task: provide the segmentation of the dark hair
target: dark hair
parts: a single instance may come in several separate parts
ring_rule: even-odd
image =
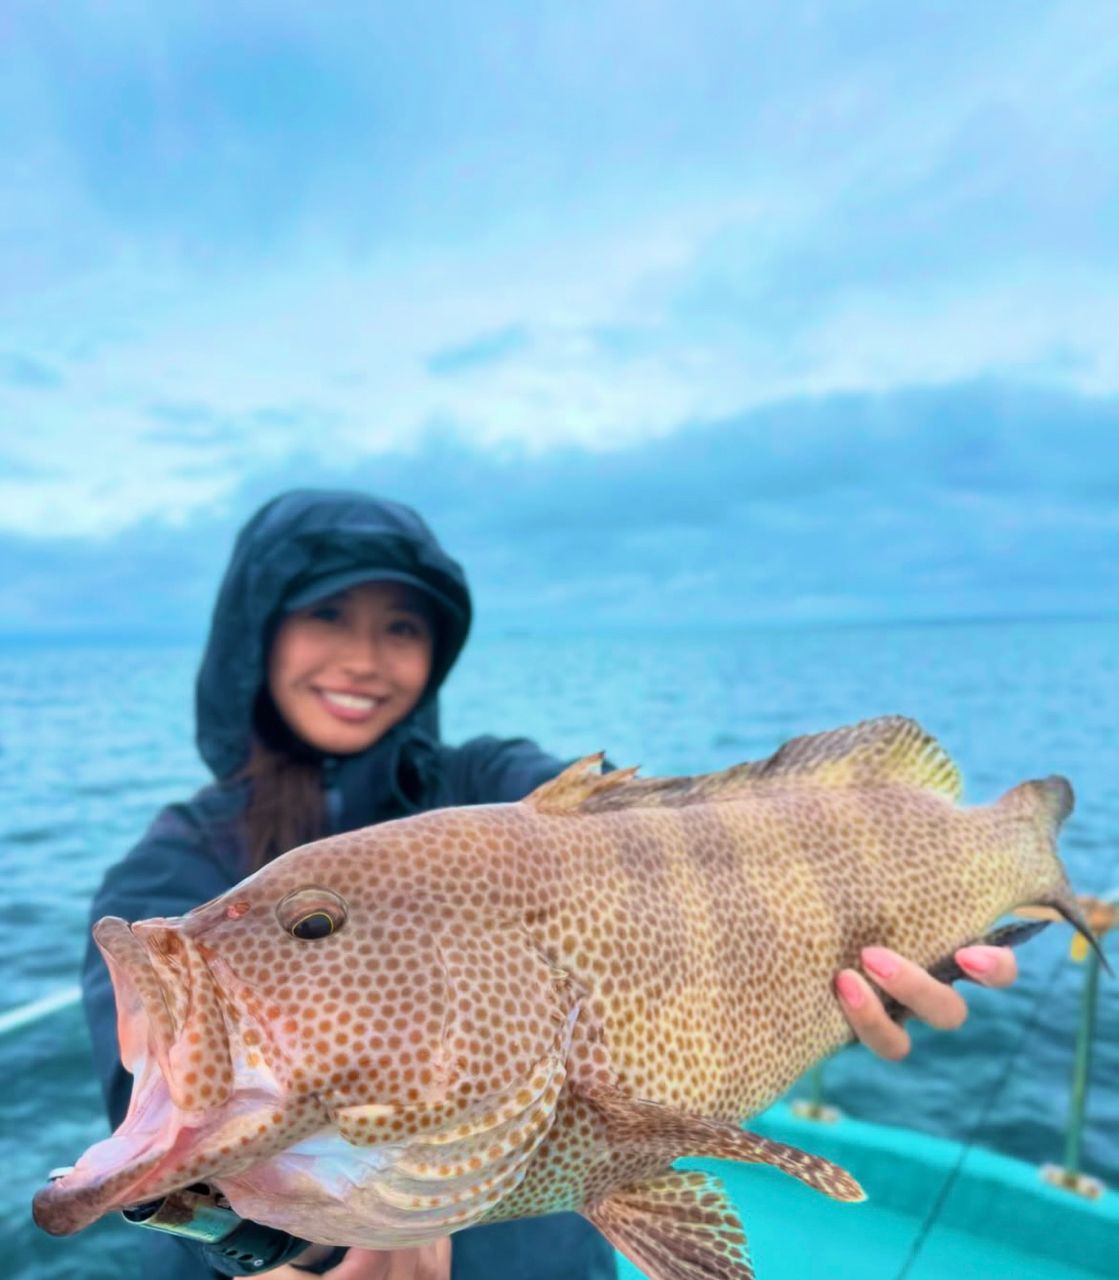
[[[284,852],[326,834],[323,798],[321,760],[297,738],[280,715],[266,689],[261,689],[254,706],[253,729],[249,758],[239,775],[249,783],[249,797],[242,818],[249,872],[255,871]]]

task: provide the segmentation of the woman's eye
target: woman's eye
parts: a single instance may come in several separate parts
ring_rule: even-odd
[[[422,627],[416,620],[401,618],[391,622],[389,626],[389,632],[393,635],[411,638],[418,638],[424,634]]]
[[[331,915],[324,911],[315,911],[294,922],[290,928],[291,935],[302,940],[317,940],[328,936],[335,932],[335,923]]]
[[[309,612],[309,616],[318,621],[333,622],[338,620],[341,615],[341,610],[335,606],[322,605],[312,608]]]

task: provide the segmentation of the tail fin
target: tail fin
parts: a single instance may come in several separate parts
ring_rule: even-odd
[[[1071,785],[1064,777],[1054,775],[1043,779],[1022,783],[1004,794],[997,803],[1000,808],[1018,811],[1035,819],[1041,817],[1045,826],[1046,836],[1041,853],[1043,864],[1038,870],[1047,886],[1039,895],[1022,906],[1050,908],[1070,924],[1096,952],[1107,973],[1112,974],[1112,970],[1073,892],[1057,853],[1056,838],[1061,826],[1074,809],[1074,794]]]
[[[1040,904],[1052,907],[1067,921],[1096,953],[1101,963],[1110,976],[1114,977],[1114,971],[1103,952],[1099,941],[1088,922],[1075,898],[1070,892],[1065,896],[1055,896]]]

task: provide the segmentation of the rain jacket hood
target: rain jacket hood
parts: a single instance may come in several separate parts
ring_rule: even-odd
[[[247,762],[255,699],[266,678],[267,648],[287,605],[321,581],[358,571],[374,579],[380,574],[414,583],[428,592],[436,608],[436,639],[431,676],[418,708],[386,737],[397,743],[411,734],[437,738],[436,693],[462,649],[471,623],[471,601],[462,567],[445,553],[424,521],[408,507],[357,492],[297,490],[281,494],[261,508],[239,533],[219,592],[196,685],[196,733],[199,752],[217,779],[227,778]]]

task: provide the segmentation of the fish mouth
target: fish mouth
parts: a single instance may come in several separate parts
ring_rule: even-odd
[[[169,960],[170,948],[165,948],[164,973],[159,973],[152,948],[145,943],[142,925],[134,927],[117,917],[104,917],[93,927],[93,936],[108,967],[116,1001],[118,1033],[122,1064],[135,1076],[137,1064],[151,1052],[162,1067],[167,1061],[181,1029],[181,1019],[176,1019],[174,1011],[182,1007],[171,986],[174,961]]]
[[[128,1114],[112,1136],[88,1149],[69,1173],[38,1191],[31,1207],[36,1224],[52,1235],[72,1235],[110,1211],[149,1198],[162,1173],[214,1123],[214,1112],[232,1094],[233,1074],[228,1041],[216,988],[199,945],[171,921],[155,920],[133,924],[108,916],[94,925],[93,936],[107,964],[115,993],[121,1061],[134,1078]]]
[[[143,1074],[136,1080],[127,1119],[113,1135],[89,1149],[72,1169],[37,1192],[32,1203],[32,1215],[36,1225],[53,1236],[73,1235],[112,1210],[132,1204],[146,1198],[139,1187],[168,1156],[174,1141],[170,1099],[156,1067],[149,1062]]]
[[[131,925],[116,917],[105,917],[94,926],[93,936],[109,968],[117,1004],[118,1030],[122,1063],[136,1076],[135,1063],[154,1056],[175,1105],[188,1112],[211,1109],[226,1101],[233,1088],[233,1067],[224,1004],[208,964],[203,946],[186,932],[178,920],[151,919]]]

